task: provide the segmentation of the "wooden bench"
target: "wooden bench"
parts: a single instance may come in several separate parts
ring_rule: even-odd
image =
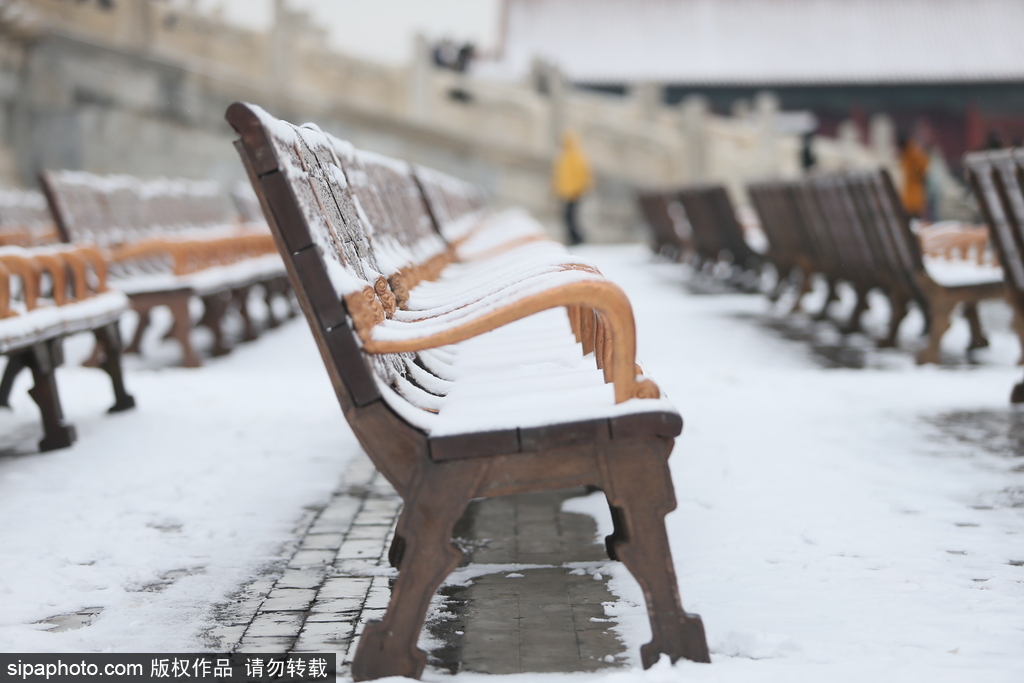
[[[651,230],[652,249],[655,253],[677,261],[682,260],[685,255],[693,250],[690,228],[686,221],[685,213],[675,193],[670,191],[647,191],[638,193],[637,200],[641,213]]]
[[[213,355],[221,355],[231,350],[223,328],[228,311],[236,309],[243,321],[243,340],[255,339],[258,332],[247,306],[252,286],[263,286],[269,312],[269,326],[277,326],[272,297],[279,296],[288,301],[289,315],[293,314],[284,270],[265,225],[240,224],[228,215],[220,187],[216,182],[167,179],[145,181],[129,176],[102,176],[76,171],[42,172],[41,182],[63,242],[93,245],[103,250],[111,265],[111,276],[117,288],[127,293],[140,321],[127,351],[138,353],[154,307],[165,306],[172,312],[173,324],[168,334],[181,345],[184,367],[199,367],[202,362],[191,341],[192,319],[188,305],[195,297],[203,302],[203,314],[196,324],[207,327],[214,335]]]
[[[820,175],[800,181],[751,185],[751,194],[773,252],[786,252],[802,268],[804,281],[797,297],[807,293],[811,276],[821,274],[828,284],[827,298],[818,318],[827,318],[830,305],[838,299],[837,287],[842,281],[853,287],[857,299],[850,317],[840,328],[847,333],[859,331],[872,289],[887,295],[891,310],[887,336],[878,342],[880,347],[896,345],[899,326],[914,303],[920,306],[927,320],[928,344],[916,355],[919,363],[939,362],[941,338],[948,330],[954,310],[961,306],[971,329],[970,349],[987,346],[977,311],[978,301],[1003,296],[1004,287],[997,269],[946,268],[943,263],[927,262],[900,202],[892,179],[885,170],[880,171]]]
[[[964,159],[966,171],[981,213],[989,228],[990,236],[1005,274],[1007,299],[1014,311],[1014,328],[1021,340],[1022,352],[1020,363],[1024,365],[1024,150],[1018,149],[970,153]],[[1011,395],[1011,403],[1024,403],[1024,381],[1014,386]]]
[[[128,300],[122,293],[110,290],[106,284],[106,264],[97,250],[88,248],[32,248],[0,247],[0,354],[9,357],[0,386],[0,406],[9,407],[9,399],[16,376],[27,367],[33,374],[34,386],[29,392],[41,411],[45,437],[39,442],[39,450],[46,451],[69,446],[76,438],[74,427],[65,421],[56,383],[55,370],[62,362],[62,340],[69,335],[86,331],[94,333],[102,354],[99,364],[110,375],[116,400],[109,412],[123,411],[136,405],[125,389],[121,365],[121,343],[117,320],[128,307]]]
[[[630,305],[621,290],[549,240],[538,239],[536,225],[504,230],[526,220],[522,215],[469,216],[461,225],[467,241],[457,249],[442,239],[415,177],[403,163],[360,152],[312,127],[294,127],[251,105],[235,103],[226,117],[241,137],[236,144],[264,209],[348,422],[372,460],[405,500],[390,557],[399,570],[384,621],[367,624],[352,664],[356,681],[394,675],[419,677],[427,658],[415,645],[434,591],[460,561],[461,553],[451,542],[453,527],[471,499],[588,485],[606,493],[616,528],[607,547],[635,575],[646,597],[653,637],[640,651],[646,668],[662,654],[709,662],[702,622],[682,608],[663,519],[676,505],[667,460],[682,424],[678,414],[634,363],[635,335]],[[469,249],[474,239],[493,245],[485,249]]]
[[[0,191],[0,246],[11,245],[29,247],[58,242],[58,236],[44,196],[37,190],[5,189]]]
[[[697,260],[695,265],[699,268],[704,264],[716,264],[725,254],[733,266],[743,273],[760,274],[762,258],[745,240],[742,226],[737,218],[731,201],[725,188],[720,185],[693,185],[682,188],[677,195],[692,231],[692,241]]]

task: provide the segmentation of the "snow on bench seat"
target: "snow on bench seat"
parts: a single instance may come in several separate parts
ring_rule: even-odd
[[[444,349],[444,354],[420,353],[433,374],[447,380],[444,395],[431,394],[403,377],[394,390],[378,377],[381,393],[392,408],[408,421],[434,437],[515,428],[525,428],[651,412],[678,413],[668,398],[634,399],[616,404],[612,385],[607,383],[592,354],[584,355],[572,331],[564,310],[545,311]],[[418,408],[416,404],[433,406],[434,410]]]
[[[249,259],[226,265],[209,267],[193,273],[178,275],[168,272],[130,274],[112,279],[112,285],[130,295],[162,291],[189,290],[198,296],[204,296],[215,292],[249,285],[268,278],[286,276],[283,262],[278,254],[268,255]]]
[[[128,298],[122,292],[111,290],[83,300],[59,306],[44,302],[30,311],[20,310],[16,316],[0,319],[0,354],[28,346],[42,340],[94,329],[114,321],[129,308]]]
[[[927,274],[938,284],[944,287],[954,287],[981,284],[997,283],[1005,281],[1002,267],[990,265],[980,265],[975,262],[956,259],[957,260],[924,256],[923,260]]]

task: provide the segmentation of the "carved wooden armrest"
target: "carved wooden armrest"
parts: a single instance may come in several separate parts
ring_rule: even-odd
[[[112,250],[110,261],[118,263],[122,262],[155,258],[165,256],[171,259],[173,272],[178,275],[185,274],[194,270],[193,264],[195,260],[192,255],[191,242],[179,241],[163,238],[152,238],[142,241],[122,245]]]
[[[57,252],[57,256],[63,260],[67,268],[70,270],[72,278],[73,298],[76,300],[82,300],[91,296],[91,292],[89,291],[87,275],[88,265],[84,257],[73,251]]]
[[[95,275],[97,280],[96,293],[101,293],[108,290],[107,278],[108,274],[108,265],[107,261],[102,253],[98,248],[90,246],[80,246],[76,245],[73,249],[64,253],[69,253],[73,254],[88,266],[91,266]]]
[[[33,310],[36,306],[39,295],[41,270],[39,264],[29,256],[18,254],[0,254],[0,264],[6,267],[10,274],[20,278],[22,282],[22,289],[26,310]]]
[[[17,314],[10,309],[10,279],[11,273],[4,264],[0,260],[0,319],[7,318]]]
[[[51,278],[52,290],[52,298],[57,306],[68,304],[67,287],[67,269],[65,260],[52,253],[32,254],[33,260],[38,264],[39,272],[48,272]]]
[[[614,384],[616,402],[620,403],[633,398],[656,398],[661,395],[657,387],[651,380],[637,381],[635,325],[630,303],[622,290],[611,281],[594,279],[564,283],[518,298],[474,316],[467,316],[454,320],[447,326],[439,323],[439,317],[424,322],[430,323],[422,336],[399,339],[382,339],[375,333],[385,318],[383,306],[370,287],[348,295],[344,299],[365,351],[374,354],[414,352],[461,342],[515,321],[545,310],[560,307],[581,307],[594,311],[598,323],[594,326],[595,350],[599,365],[604,369],[606,380]]]

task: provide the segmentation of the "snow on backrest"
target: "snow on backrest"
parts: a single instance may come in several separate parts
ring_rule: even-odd
[[[309,123],[299,127],[277,119],[260,109],[252,107],[260,118],[280,165],[280,169],[289,183],[308,227],[313,241],[322,257],[336,294],[340,297],[357,292],[368,286],[373,288],[382,274],[377,263],[379,255],[369,239],[366,226],[341,165],[334,140]],[[385,384],[394,387],[398,377],[406,374],[406,364],[412,360],[412,354],[365,355],[372,369]]]
[[[44,180],[50,188],[70,241],[110,246],[140,240],[155,235],[197,229],[203,230],[225,225],[227,216],[220,186],[214,181],[158,178],[144,181],[128,175],[111,175],[103,176],[77,171],[46,172]]]
[[[46,225],[52,222],[44,197],[39,191],[8,189],[10,190],[0,190],[0,226],[27,226]]]
[[[387,252],[392,267],[396,270],[412,265],[420,265],[447,251],[448,247],[434,229],[432,219],[409,165],[405,162],[367,151],[354,149],[342,159],[353,185],[353,189],[364,209],[371,224],[371,239]]]
[[[483,192],[475,185],[436,170],[417,165],[414,170],[425,198],[436,221],[441,234],[449,243],[458,241],[466,237],[475,224],[473,218],[484,206]]]

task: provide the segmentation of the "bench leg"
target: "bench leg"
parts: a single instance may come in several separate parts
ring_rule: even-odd
[[[847,322],[842,326],[841,331],[844,334],[850,334],[862,331],[862,320],[863,314],[869,309],[868,294],[868,289],[858,289],[856,292],[856,301],[855,306]]]
[[[132,302],[132,307],[136,310],[138,317],[137,325],[132,340],[123,352],[128,353],[139,354],[140,352],[143,336],[151,321],[150,314],[152,306],[136,306],[135,302]]]
[[[791,282],[793,275],[793,269],[790,265],[789,267],[776,267],[777,281],[771,292],[768,295],[768,300],[774,304],[780,299],[784,290]]]
[[[907,315],[909,311],[909,299],[892,295],[889,296],[891,310],[887,336],[883,339],[877,342],[877,348],[891,348],[896,346],[898,342],[898,333],[900,325]]]
[[[267,311],[267,319],[266,326],[271,329],[276,328],[283,322],[276,315],[273,307],[273,303],[276,286],[274,281],[266,281],[261,283],[263,290],[263,296]]]
[[[232,301],[237,308],[243,321],[243,333],[242,340],[247,342],[252,341],[258,338],[258,334],[250,314],[248,303],[250,292],[250,287],[246,286],[232,290]]]
[[[34,385],[29,394],[40,409],[44,431],[44,437],[39,443],[40,451],[49,451],[70,446],[77,437],[73,426],[65,421],[56,382],[55,371],[60,359],[59,351],[56,347],[60,340],[51,340],[34,345],[26,355],[26,360],[33,374]]]
[[[191,342],[191,315],[189,309],[189,302],[190,296],[178,296],[167,304],[173,316],[172,335],[178,342],[181,347],[183,356],[182,365],[191,368],[200,367],[202,363]]]
[[[14,383],[18,374],[28,366],[25,353],[19,353],[9,357],[0,383],[0,406],[10,408],[9,399]]]
[[[232,296],[228,293],[219,293],[202,297],[204,308],[203,316],[197,324],[207,327],[214,334],[214,343],[211,353],[215,356],[225,355],[231,351],[231,347],[226,342],[223,332],[223,320]]]
[[[1013,331],[1017,335],[1020,348],[1021,348],[1021,354],[1018,360],[1018,365],[1024,365],[1024,316],[1020,313],[1018,305],[1014,302],[1013,310],[1012,327]]]
[[[837,282],[830,278],[827,283],[828,285],[828,290],[826,299],[819,313],[814,316],[814,320],[824,320],[828,319],[828,310],[832,303],[838,300],[837,287]]]
[[[927,347],[917,354],[916,360],[917,364],[939,363],[941,359],[941,339],[950,326],[954,305],[944,301],[938,301],[931,308],[931,323],[929,327]]]
[[[794,302],[789,312],[791,314],[797,313],[802,311],[803,297],[811,291],[813,283],[813,273],[806,271],[801,271],[800,280],[800,286],[795,298]]]
[[[1021,381],[1013,387],[1010,399],[1012,404],[1017,404],[1024,403],[1024,381]]]
[[[288,310],[287,317],[292,320],[299,315],[300,311],[296,297],[294,296],[290,280],[285,276],[280,279],[281,294],[286,302]]]
[[[94,331],[98,348],[103,348],[103,354],[99,366],[110,376],[115,396],[115,404],[107,411],[111,413],[132,409],[135,405],[135,398],[127,392],[124,384],[121,359],[122,359],[122,343],[117,321],[115,321]]]
[[[988,347],[990,342],[985,335],[981,323],[977,307],[977,302],[964,303],[963,313],[969,324],[970,332],[970,340],[968,350]]]
[[[665,448],[646,444],[641,448],[623,449],[603,455],[607,479],[604,488],[617,527],[609,542],[611,553],[623,562],[640,585],[646,599],[653,640],[641,647],[641,660],[645,669],[657,662],[661,654],[667,654],[673,662],[682,657],[699,662],[711,662],[702,622],[699,616],[686,613],[681,602],[664,521],[665,515],[676,507],[667,460],[671,442],[666,440]]]
[[[426,664],[426,654],[417,648],[417,642],[432,595],[444,579],[460,562],[462,554],[451,542],[454,527],[473,495],[483,469],[474,462],[456,467],[440,467],[430,464],[425,465],[416,487],[407,499],[398,523],[397,533],[403,540],[398,577],[393,584],[391,598],[383,621],[368,623],[361,637],[352,665],[352,677],[357,681],[393,676],[419,678]]]

